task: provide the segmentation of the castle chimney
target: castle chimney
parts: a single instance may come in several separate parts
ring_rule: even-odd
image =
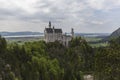
[[[73,39],[74,37],[74,30],[75,29],[71,28],[71,33]]]

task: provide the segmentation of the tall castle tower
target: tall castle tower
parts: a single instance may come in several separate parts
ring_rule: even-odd
[[[74,29],[72,27],[71,30],[72,38],[74,38]]]

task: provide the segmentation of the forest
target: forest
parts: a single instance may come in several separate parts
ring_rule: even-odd
[[[108,46],[104,47],[98,47],[94,48],[90,46],[87,42],[87,41],[80,37],[77,37],[71,40],[68,47],[66,47],[57,41],[56,41],[52,43],[46,43],[43,41],[25,42],[24,44],[20,44],[14,43],[8,44],[4,37],[3,39],[0,35],[0,80],[83,80],[83,76],[86,74],[90,74],[93,75],[95,80],[120,80],[120,37],[118,38],[112,39],[109,41],[108,42]]]

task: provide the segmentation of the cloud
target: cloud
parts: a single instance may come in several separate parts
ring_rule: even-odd
[[[90,7],[97,10],[108,10],[120,7],[120,0],[86,0],[86,4]]]
[[[58,1],[54,0],[0,0],[0,26],[1,30],[7,31],[5,30],[12,31],[27,30],[31,30],[38,31],[38,27],[42,32],[50,19],[56,27],[61,27],[65,30],[63,31],[70,31],[67,29],[72,27],[75,28],[77,32],[112,32],[112,31],[117,28],[113,26],[119,26],[119,21],[120,21],[119,17],[120,11],[120,0],[56,0]],[[104,29],[108,30],[108,31],[97,29],[101,27]],[[5,23],[9,23],[9,25],[5,25]],[[111,26],[111,30],[110,28]],[[13,30],[14,29],[16,30]]]
[[[91,21],[92,24],[101,25],[105,23],[101,21]]]

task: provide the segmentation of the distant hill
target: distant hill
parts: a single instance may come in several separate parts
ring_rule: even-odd
[[[114,38],[120,37],[120,28],[116,30],[109,36],[109,39]]]
[[[36,32],[24,31],[26,32],[0,32],[0,35],[3,36],[13,36],[26,35],[40,35],[44,33]]]

